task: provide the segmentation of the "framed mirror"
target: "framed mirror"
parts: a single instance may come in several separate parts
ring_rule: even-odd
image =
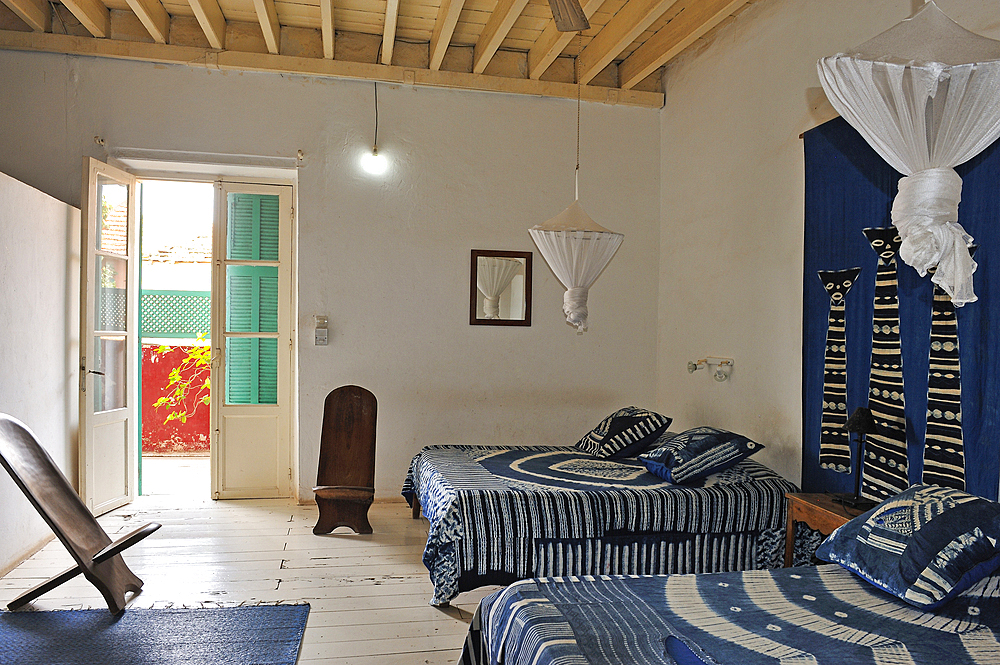
[[[500,250],[482,250],[472,249],[471,257],[470,325],[531,326],[531,287],[532,253]]]

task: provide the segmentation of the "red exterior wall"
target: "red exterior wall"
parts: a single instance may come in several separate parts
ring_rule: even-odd
[[[170,351],[163,354],[157,354],[158,345],[142,345],[142,450],[144,454],[208,453],[210,449],[210,406],[198,403],[198,396],[192,393],[178,410],[186,410],[188,414],[186,424],[177,419],[165,422],[168,415],[173,409],[167,406],[157,408],[153,406],[159,398],[172,392],[173,388],[168,388],[169,374],[186,358],[188,346],[172,346]]]

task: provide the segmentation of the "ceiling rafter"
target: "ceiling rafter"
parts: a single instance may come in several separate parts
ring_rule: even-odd
[[[112,45],[67,49],[61,41],[51,42],[54,13],[50,0],[0,0],[26,23],[6,32],[19,32],[15,39],[0,29],[0,41],[30,42],[33,35],[43,46],[28,46],[31,50],[92,53],[101,57],[123,57],[162,62],[160,51],[125,45],[133,41],[167,48],[169,62],[180,49],[209,47],[201,57],[208,67],[238,68],[242,62],[252,69],[422,85],[558,97],[573,96],[572,86],[582,85],[584,100],[645,106],[662,99],[662,79],[654,73],[699,40],[712,39],[719,26],[760,0],[580,0],[582,10],[595,27],[582,32],[559,33],[545,0],[422,0],[418,3],[389,0],[187,0],[205,38],[194,27],[175,4],[184,0],[62,0],[90,36],[82,36],[79,27],[72,39]],[[260,55],[280,60],[261,60]]]
[[[466,0],[442,0],[435,22],[429,46],[429,70],[439,70],[450,43]]]
[[[217,0],[188,0],[198,22],[212,48],[225,49],[226,27],[226,20]]]
[[[333,60],[335,56],[335,28],[333,0],[319,0],[321,13],[321,34],[323,45],[324,58]]]
[[[626,48],[673,5],[678,0],[631,0],[624,5],[580,54],[577,59],[577,82],[587,84],[592,80]]]
[[[745,0],[703,0],[698,2],[692,2],[681,12],[634,51],[619,67],[620,86],[624,89],[630,89],[704,35],[733,13],[736,9],[745,4]]]
[[[274,2],[274,0],[253,0],[254,7],[260,24],[268,51],[272,54],[278,54],[280,45],[280,27]]]
[[[51,25],[51,13],[48,4],[39,0],[3,0],[3,3],[28,25],[33,30],[37,32],[45,32],[49,30]]]
[[[110,33],[110,13],[107,7],[98,0],[63,0],[63,4],[81,23],[94,37],[103,38],[108,37]]]
[[[362,80],[433,87],[561,98],[576,100],[578,93],[583,101],[653,108],[662,107],[663,93],[637,90],[621,91],[617,89],[558,82],[475,74],[466,72],[439,71],[311,57],[280,55],[229,50],[219,51],[200,47],[115,40],[82,38],[70,35],[0,30],[0,49],[20,50],[154,62],[228,71],[250,71]]]
[[[556,27],[554,20],[550,20],[530,50],[527,57],[529,78],[538,79],[565,49],[578,33],[572,32],[560,32]],[[589,20],[606,0],[585,0],[580,7]]]
[[[387,0],[386,5],[383,33],[381,55],[381,63],[387,65],[391,64],[397,25],[399,5],[399,0]]]
[[[473,65],[473,73],[478,74],[483,73],[513,25],[527,4],[529,0],[498,0],[497,5],[487,22],[474,48]]]
[[[126,0],[126,2],[155,41],[162,44],[166,43],[169,37],[170,17],[159,0]]]

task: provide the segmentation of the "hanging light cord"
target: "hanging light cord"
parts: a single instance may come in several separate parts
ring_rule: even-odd
[[[576,197],[577,201],[579,198],[579,181],[580,159],[580,110],[581,102],[580,87],[578,83],[577,125],[576,144],[576,160],[575,175]]]
[[[574,69],[576,73],[578,97],[577,102],[576,153],[575,180],[575,199],[579,201],[579,181],[580,159],[580,119],[581,97],[581,85],[579,81],[579,69],[577,65]],[[581,33],[577,32],[577,42],[578,50],[577,59],[579,58],[582,42]]]
[[[378,122],[378,102],[377,85],[377,81],[374,82],[374,114],[375,122],[374,135],[373,154],[377,154],[377,150]]]

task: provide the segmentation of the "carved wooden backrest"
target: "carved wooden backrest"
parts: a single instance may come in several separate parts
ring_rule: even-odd
[[[92,556],[111,543],[110,539],[94,518],[70,483],[24,423],[4,414],[0,414],[0,462],[11,476],[14,481],[60,540],[79,563],[89,563]]]
[[[377,401],[374,394],[362,387],[350,385],[332,390],[325,400],[317,481],[317,486],[329,486],[374,488]]]

